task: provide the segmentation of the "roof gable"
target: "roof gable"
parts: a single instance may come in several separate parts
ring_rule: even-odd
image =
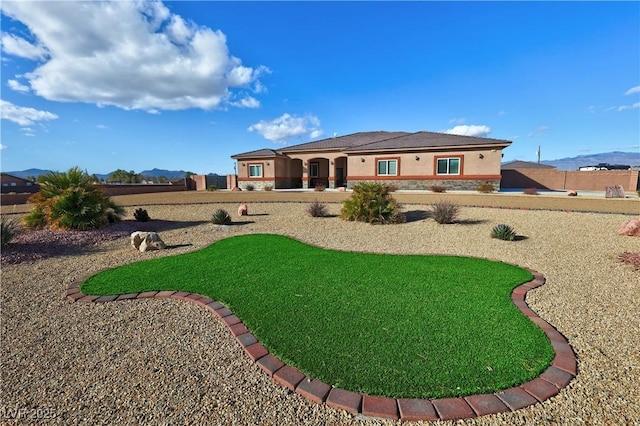
[[[274,150],[264,148],[266,149],[261,149],[243,153],[237,154],[230,157],[236,159],[245,158],[268,157],[274,157],[280,154]]]
[[[514,160],[501,165],[501,170],[510,170],[526,168],[531,169],[535,168],[540,169],[555,169],[555,167],[553,166],[531,162],[518,160]]]
[[[346,152],[359,152],[383,150],[398,150],[451,147],[474,146],[498,146],[505,147],[511,144],[511,141],[488,138],[484,138],[440,133],[422,131],[409,134],[392,139],[383,140],[351,148],[345,149]]]

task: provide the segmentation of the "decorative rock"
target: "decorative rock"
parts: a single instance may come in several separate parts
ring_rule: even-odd
[[[236,186],[235,185],[232,189],[232,191],[237,192],[241,191],[241,188],[240,188]]]
[[[605,198],[625,198],[624,188],[620,185],[614,185],[612,186],[607,186],[606,189]]]
[[[344,187],[338,187],[337,190],[339,192],[345,192],[346,188]]]
[[[576,196],[578,195],[577,191],[573,190],[569,190],[567,193],[568,196]]]
[[[618,234],[621,235],[640,237],[640,219],[632,219],[627,221],[623,222],[618,231]]]
[[[131,245],[135,248],[141,252],[164,249],[167,248],[165,244],[156,232],[148,232],[136,231],[131,234]]]
[[[246,204],[241,204],[238,209],[238,215],[241,216],[247,216],[248,214],[248,209]]]

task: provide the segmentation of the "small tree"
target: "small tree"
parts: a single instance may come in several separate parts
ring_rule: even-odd
[[[74,167],[64,173],[52,172],[42,175],[38,179],[40,186],[40,192],[33,195],[29,198],[29,203],[35,204],[34,208],[24,219],[25,227],[32,228],[71,229],[84,230],[100,228],[112,223],[120,221],[124,213],[123,208],[115,204],[95,183],[94,179],[78,167]]]

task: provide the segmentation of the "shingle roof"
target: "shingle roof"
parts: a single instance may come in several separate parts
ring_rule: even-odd
[[[414,133],[400,132],[372,131],[374,132],[362,132],[300,144],[284,148],[277,151],[270,149],[264,149],[233,155],[232,159],[282,156],[292,152],[323,151],[331,150],[349,152],[360,152],[388,150],[404,150],[449,147],[484,146],[506,147],[512,143],[511,141],[498,139],[474,137],[422,131]]]
[[[260,149],[253,151],[242,153],[231,156],[231,158],[236,159],[243,158],[270,157],[274,157],[280,154],[274,150],[270,149]]]
[[[353,134],[320,140],[287,147],[280,150],[281,153],[304,151],[329,150],[334,149],[339,150],[343,150],[347,148],[359,146],[384,140],[392,139],[400,136],[409,135],[407,132],[396,132],[375,131],[371,132],[361,132]]]
[[[510,170],[526,168],[532,169],[531,168],[547,169],[556,168],[553,166],[543,164],[539,164],[534,162],[523,161],[519,160],[513,160],[515,161],[508,162],[501,165],[501,170]]]
[[[511,144],[511,141],[488,138],[484,138],[422,131],[405,135],[391,139],[384,140],[345,149],[346,152],[361,152],[381,150],[399,150],[429,148],[487,145],[507,146]]]

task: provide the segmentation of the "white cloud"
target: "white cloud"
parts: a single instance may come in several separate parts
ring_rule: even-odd
[[[101,130],[105,130],[108,129],[108,126],[102,124],[98,124],[96,127]]]
[[[6,53],[41,60],[37,67],[23,76],[34,93],[48,100],[91,103],[101,106],[114,106],[128,110],[137,109],[152,112],[198,108],[207,110],[231,105],[234,89],[263,88],[258,79],[271,71],[263,66],[253,68],[242,65],[242,61],[230,54],[224,33],[186,21],[172,12],[160,1],[103,1],[99,2],[41,2],[36,9],[31,2],[2,2],[2,13],[25,24],[36,43],[31,43],[12,34],[3,34],[3,47]]]
[[[0,100],[0,118],[9,120],[14,122],[21,126],[29,126],[38,121],[52,120],[60,118],[55,114],[45,111],[40,111],[33,108],[17,106],[8,101]]]
[[[639,109],[640,107],[640,102],[637,102],[631,105],[625,105],[618,107],[618,111],[623,111],[633,109]]]
[[[8,148],[6,145],[0,144],[0,150],[3,150]]]
[[[41,45],[37,44],[35,45],[21,37],[9,33],[3,32],[0,39],[2,46],[2,50],[9,54],[23,58],[35,60],[43,60],[47,55],[47,50]],[[3,14],[4,12],[4,4],[3,6]]]
[[[462,124],[466,122],[466,118],[454,118],[449,120],[449,124]]]
[[[247,131],[255,131],[261,135],[266,139],[275,142],[283,142],[287,139],[293,137],[299,137],[307,133],[313,138],[319,136],[323,131],[319,129],[320,123],[318,118],[310,115],[303,117],[297,117],[286,113],[281,116],[273,120],[269,121],[263,120],[249,127]]]
[[[260,102],[256,99],[250,96],[243,98],[239,101],[236,101],[230,102],[230,105],[243,108],[259,108],[260,106]]]
[[[636,93],[640,93],[640,86],[636,86],[631,88],[625,92],[625,95],[631,95]]]
[[[319,137],[322,136],[323,132],[321,129],[316,129],[318,130],[313,130],[310,134],[310,138],[314,139]]]
[[[445,131],[445,133],[459,135],[468,136],[485,137],[491,132],[491,128],[485,125],[459,125]]]
[[[507,114],[508,113],[504,110],[499,110],[501,111],[498,111],[497,115],[499,116],[503,116]]]
[[[10,79],[9,79],[7,83],[10,88],[15,91],[22,92],[27,92],[29,91],[29,87],[22,84],[16,80]]]

